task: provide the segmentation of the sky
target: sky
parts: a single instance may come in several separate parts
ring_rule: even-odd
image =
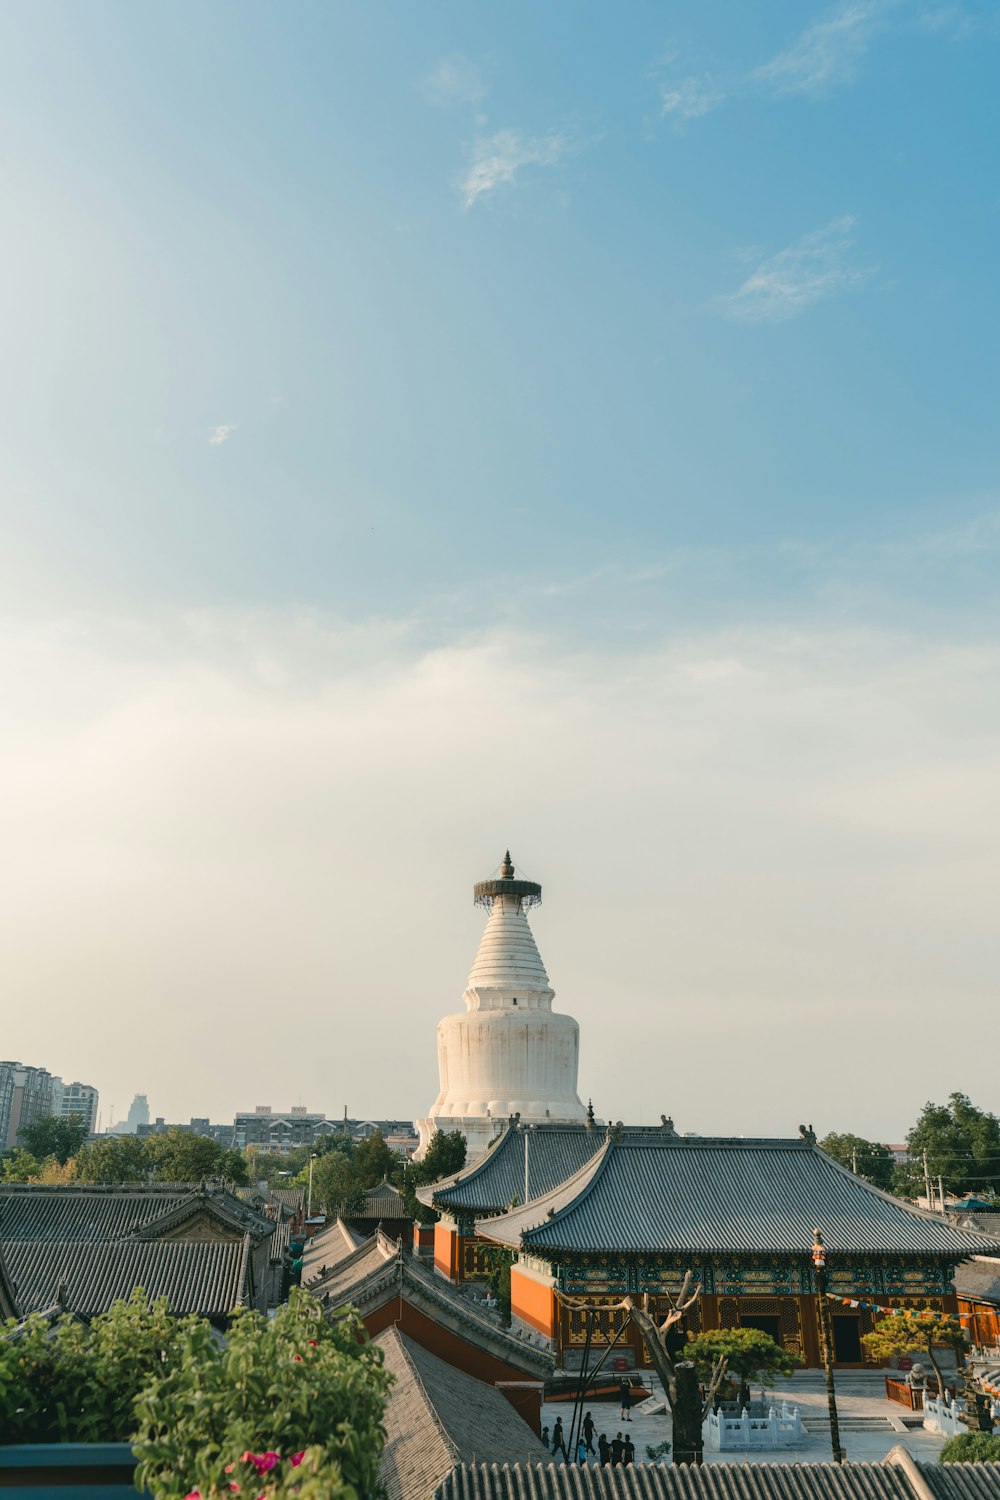
[[[438,1091],[434,1025],[461,1000],[483,922],[470,890],[504,855],[545,889],[532,924],[561,1008],[580,1021],[580,1091],[601,1117],[709,1133],[794,1134],[800,1122],[900,1141],[925,1102],[959,1090],[997,1111],[1000,711],[997,254],[998,0],[766,0],[414,4],[5,0],[0,28],[0,1053],[99,1086],[105,1125],[145,1091],[155,1116],[226,1118],[262,1102],[365,1116],[422,1116]]]

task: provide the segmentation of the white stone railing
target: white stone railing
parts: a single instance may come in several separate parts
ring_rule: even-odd
[[[779,1408],[772,1406],[767,1409],[766,1415],[754,1415],[746,1408],[739,1412],[722,1408],[709,1414],[704,1423],[704,1439],[707,1445],[719,1451],[791,1448],[804,1445],[805,1437],[798,1408],[790,1408],[786,1402]]]
[[[924,1401],[924,1416],[923,1425],[926,1430],[950,1437],[965,1433],[969,1430],[962,1419],[965,1409],[965,1402],[956,1398],[950,1401],[946,1398],[942,1400],[927,1391]],[[994,1422],[1000,1422],[1000,1400],[995,1400],[989,1403]]]

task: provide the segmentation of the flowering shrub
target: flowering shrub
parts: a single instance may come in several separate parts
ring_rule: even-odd
[[[126,1301],[118,1302],[88,1326],[65,1314],[53,1326],[42,1316],[31,1317],[19,1328],[10,1322],[0,1336],[0,1432],[7,1443],[66,1441],[127,1441],[135,1430],[134,1401],[140,1389],[180,1351],[184,1325],[171,1315],[165,1298],[150,1304],[139,1289]]]
[[[377,1494],[379,1461],[384,1440],[381,1422],[391,1377],[384,1371],[380,1349],[364,1341],[363,1327],[353,1311],[326,1319],[319,1304],[305,1292],[294,1289],[289,1303],[270,1320],[250,1311],[238,1314],[226,1344],[219,1344],[205,1324],[186,1323],[179,1358],[162,1367],[137,1400],[136,1483],[159,1500],[307,1500],[367,1500]]]

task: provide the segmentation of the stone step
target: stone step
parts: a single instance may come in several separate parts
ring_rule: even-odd
[[[865,1431],[890,1432],[895,1430],[886,1417],[840,1416],[838,1423],[840,1431]],[[802,1426],[807,1432],[828,1433],[830,1425],[827,1417],[802,1416]]]

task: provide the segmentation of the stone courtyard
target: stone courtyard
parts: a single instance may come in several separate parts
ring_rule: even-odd
[[[917,1425],[919,1415],[885,1399],[884,1371],[845,1371],[836,1376],[837,1401],[842,1445],[850,1462],[875,1462],[883,1460],[894,1446],[903,1445],[918,1462],[935,1463],[946,1439]],[[750,1452],[705,1450],[705,1463],[786,1463],[831,1461],[825,1384],[821,1371],[809,1370],[778,1381],[766,1399],[799,1408],[805,1430],[805,1445],[794,1449],[770,1449]],[[645,1374],[645,1382],[654,1391],[650,1401],[632,1409],[632,1424],[621,1424],[618,1405],[608,1401],[585,1404],[595,1422],[596,1436],[603,1432],[610,1441],[619,1430],[630,1435],[636,1449],[636,1462],[646,1462],[646,1447],[672,1438],[669,1412],[644,1410],[662,1401],[662,1390],[656,1378]],[[541,1423],[551,1429],[560,1414],[567,1433],[573,1408],[572,1400],[544,1404]],[[757,1398],[760,1389],[755,1383],[752,1394]]]

